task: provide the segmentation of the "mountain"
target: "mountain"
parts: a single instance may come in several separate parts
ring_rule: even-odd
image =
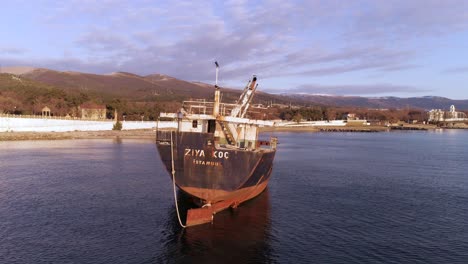
[[[0,112],[16,112],[25,114],[36,113],[46,105],[57,115],[63,115],[69,113],[77,113],[77,108],[80,104],[88,102],[106,105],[110,113],[116,108],[130,119],[133,115],[138,121],[142,115],[155,119],[160,111],[174,111],[180,107],[183,100],[196,99],[206,99],[211,100],[213,96],[213,85],[204,83],[184,81],[167,75],[157,74],[142,76],[126,72],[119,72],[103,75],[68,71],[64,72],[41,68],[23,67],[2,67],[2,72],[8,71],[12,73],[0,73]],[[282,108],[291,105],[296,107],[311,106],[325,108],[329,106],[345,108],[394,109],[400,109],[417,108],[423,110],[427,110],[435,108],[447,109],[453,104],[460,110],[468,110],[468,100],[453,100],[441,97],[417,97],[407,98],[389,97],[371,98],[352,96],[336,96],[297,94],[274,94],[258,91],[254,99],[254,104],[262,103],[266,105],[275,104]],[[222,102],[233,103],[238,99],[241,92],[239,89],[222,88]]]
[[[398,97],[384,97],[372,98],[353,96],[338,96],[318,95],[296,94],[283,94],[283,96],[311,104],[345,107],[355,107],[379,109],[386,109],[395,108],[399,109],[408,108],[417,108],[425,110],[436,109],[449,109],[450,105],[455,105],[457,109],[468,110],[468,100],[454,100],[442,97],[429,96],[421,97],[400,98]]]
[[[127,116],[128,120],[134,118],[140,120],[141,115],[154,119],[160,111],[175,111],[180,108],[182,100],[199,99],[213,99],[213,85],[201,83],[196,83],[180,80],[167,75],[155,74],[143,76],[125,72],[119,72],[103,75],[68,71],[64,72],[40,68],[26,68],[10,67],[10,73],[0,73],[0,113],[39,114],[42,107],[47,106],[57,115],[78,115],[78,105],[87,102],[106,105],[111,118],[114,109]],[[234,103],[242,92],[237,89],[221,88],[223,102]],[[281,97],[260,92],[256,95],[256,102],[286,102]]]
[[[133,101],[180,101],[190,99],[211,99],[213,96],[213,85],[197,82],[191,82],[180,80],[170,76],[159,74],[154,74],[143,76],[125,72],[117,72],[107,75],[103,75],[75,72],[63,72],[40,68],[29,71],[21,75],[21,77],[64,89],[94,94],[106,97],[121,97]],[[289,98],[269,94],[258,91],[256,98],[257,102],[268,102],[273,101],[283,103],[289,102]],[[223,99],[227,102],[235,102],[240,95],[241,91],[237,89],[221,88],[223,95]]]
[[[89,93],[100,94],[105,94],[113,96],[127,97],[138,100],[150,96],[170,93],[166,87],[160,83],[160,79],[153,82],[145,77],[125,72],[118,72],[107,75],[103,75],[75,72],[63,72],[44,69],[36,69],[21,75],[24,78],[51,85],[67,90],[72,90]]]
[[[9,66],[7,67],[0,67],[0,73],[6,73],[18,75],[27,73],[36,69],[35,67],[25,66]]]
[[[4,112],[6,113],[27,114],[40,113],[42,108],[47,105],[53,106],[54,112],[57,114],[64,115],[69,113],[68,109],[75,107],[89,99],[87,95],[80,94],[75,92],[67,92],[57,87],[18,76],[13,74],[4,73],[0,73],[0,114]]]
[[[146,100],[149,98],[163,100],[167,100],[185,98],[202,98],[212,96],[212,87],[207,87],[174,78],[169,76],[158,74],[154,74],[146,76],[140,76],[135,74],[124,72],[117,72],[105,75],[75,72],[68,71],[64,72],[40,68],[21,74],[21,77],[38,82],[61,88],[65,90],[70,90],[95,94],[123,97],[132,100]]]

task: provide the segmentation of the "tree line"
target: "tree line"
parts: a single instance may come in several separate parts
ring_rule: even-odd
[[[427,111],[420,109],[412,108],[398,109],[394,108],[386,109],[373,109],[349,107],[316,106],[310,107],[288,107],[284,108],[276,107],[269,108],[266,116],[269,119],[277,119],[300,122],[299,121],[339,120],[346,119],[348,114],[354,114],[356,118],[364,120],[375,121],[386,121],[390,122],[405,121],[407,122],[415,120],[419,122],[426,121],[428,117]]]

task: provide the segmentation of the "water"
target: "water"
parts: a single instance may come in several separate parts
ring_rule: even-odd
[[[173,202],[171,182],[160,161],[154,143],[142,140],[93,140],[0,142],[0,263],[468,263],[468,131],[453,130],[441,133],[427,132],[360,133],[277,133],[280,143],[269,188],[262,195],[238,208],[217,214],[213,225],[205,225],[182,230],[178,225]],[[183,210],[189,206],[181,196]]]

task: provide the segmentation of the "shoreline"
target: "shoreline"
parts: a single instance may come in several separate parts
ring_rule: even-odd
[[[155,135],[156,133],[154,129],[141,129],[137,130],[126,130],[118,131],[114,130],[104,131],[84,131],[62,132],[0,132],[0,141],[12,141],[35,140],[59,140],[82,139],[148,139],[155,140]]]
[[[315,126],[313,127],[265,127],[260,129],[260,132],[351,132],[355,133],[376,132],[387,132],[391,130],[389,127],[375,126]]]
[[[127,130],[117,131],[113,130],[105,131],[84,131],[62,132],[0,132],[0,141],[13,141],[36,140],[52,140],[97,139],[136,139],[155,140],[156,133],[154,129],[140,129],[136,130]],[[273,132],[308,132],[312,133],[321,132],[331,133],[336,132],[358,133],[389,132],[403,130],[414,130],[425,131],[439,129],[468,129],[468,127],[458,127],[442,128],[432,125],[408,125],[404,126],[392,126],[388,127],[382,126],[339,126],[295,127],[261,127],[259,130],[260,133]]]
[[[264,127],[260,128],[260,132],[322,132],[352,132],[356,133],[377,132],[389,132],[395,130],[422,130],[424,131],[437,129],[438,127],[434,125],[405,125],[403,126],[318,126],[308,127],[304,126],[288,127]]]

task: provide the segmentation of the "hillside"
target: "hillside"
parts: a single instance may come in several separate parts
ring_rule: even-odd
[[[180,80],[166,75],[156,74],[141,76],[132,73],[120,72],[104,75],[74,72],[63,72],[46,69],[33,69],[21,75],[22,77],[66,90],[85,93],[107,99],[118,98],[124,98],[129,101],[150,102],[162,102],[175,101],[179,102],[192,98],[211,99],[213,95],[213,86],[209,84]],[[315,105],[324,106],[372,108],[376,109],[403,108],[417,108],[427,110],[435,108],[447,109],[452,104],[456,105],[458,109],[468,110],[468,100],[456,100],[440,97],[421,97],[403,98],[393,97],[371,98],[352,96],[332,96],[297,94],[269,94],[258,90],[254,103],[267,104],[273,102],[279,104],[289,104],[305,106]],[[227,102],[234,102],[240,94],[240,90],[235,89],[223,88],[223,99]]]
[[[50,106],[57,115],[65,115],[70,112],[71,109],[90,99],[87,95],[74,92],[67,92],[62,89],[46,84],[27,79],[13,74],[2,73],[0,76],[0,113],[34,114],[40,113],[42,108],[45,106]]]
[[[108,112],[108,117],[112,118],[113,113],[116,108],[121,115],[125,114],[129,120],[134,119],[139,121],[143,115],[146,119],[156,119],[160,111],[174,111],[180,108],[182,100],[197,99],[206,99],[211,100],[213,96],[213,86],[209,84],[180,80],[166,75],[156,74],[141,76],[132,73],[120,72],[104,75],[75,72],[65,72],[27,67],[10,67],[10,72],[22,72],[19,75],[0,73],[0,113],[38,114],[44,105],[50,107],[53,114],[78,116],[78,105],[87,102],[106,105]],[[468,100],[455,100],[439,97],[424,97],[402,98],[393,97],[373,98],[350,96],[332,96],[297,94],[272,94],[261,92],[261,86],[252,103],[260,103],[266,105],[274,104],[278,106],[268,111],[267,117],[274,118],[285,115],[285,108],[291,104],[296,109],[303,107],[313,108],[314,116],[319,119],[329,115],[333,116],[328,108],[336,108],[339,113],[348,111],[359,112],[359,108],[366,109],[416,109],[422,111],[436,108],[447,109],[453,104],[460,110],[468,110]],[[242,92],[237,89],[222,88],[222,102],[234,103]],[[300,115],[309,115],[307,110]],[[287,113],[287,117],[295,113]]]
[[[35,67],[25,66],[13,66],[9,67],[0,67],[0,73],[6,73],[18,75],[27,73],[32,71],[36,69]]]
[[[129,101],[134,101],[149,102],[176,101],[180,102],[189,99],[211,99],[213,96],[213,85],[203,83],[183,81],[166,75],[156,74],[141,76],[135,74],[123,72],[118,72],[107,75],[102,75],[74,72],[63,72],[46,69],[35,69],[20,75],[25,78],[75,92],[83,92],[89,94],[93,94],[103,98],[124,98]],[[286,97],[264,93],[259,91],[254,99],[256,103],[264,103],[274,101],[280,103],[289,103],[290,99]],[[221,88],[223,95],[223,100],[227,102],[235,102],[238,98],[241,91],[236,89],[225,88]]]
[[[75,72],[63,72],[44,69],[36,69],[20,75],[21,77],[69,90],[80,91],[97,94],[124,97],[129,99],[138,101],[157,100],[163,101],[168,100],[176,100],[192,98],[211,98],[213,95],[213,86],[199,83],[194,83],[181,80],[166,75],[156,74],[141,76],[125,72],[117,72],[107,75],[103,75]],[[225,89],[224,93],[231,93],[240,94],[239,90]]]
[[[164,75],[156,74],[141,76],[129,73],[121,72],[104,75],[74,72],[63,72],[44,69],[37,69],[26,67],[19,67],[23,74],[17,75],[13,74],[1,73],[0,84],[0,113],[35,114],[40,114],[41,107],[48,106],[54,115],[63,115],[79,116],[78,106],[83,103],[88,102],[105,105],[108,110],[108,117],[112,119],[115,108],[122,115],[126,115],[129,120],[133,119],[140,120],[142,115],[150,119],[155,119],[161,111],[174,111],[180,108],[182,100],[197,99],[212,99],[214,90],[212,85],[188,82]],[[222,88],[224,102],[235,102],[239,96],[241,91],[236,89]],[[254,102],[282,102],[282,97],[259,92]],[[18,72],[18,67],[10,67],[13,72]]]
[[[60,87],[65,90],[72,90],[98,94],[115,96],[128,97],[138,100],[150,96],[167,93],[165,87],[156,82],[155,84],[141,76],[128,73],[120,72],[107,75],[102,75],[74,72],[62,72],[43,69],[37,69],[20,76],[25,78],[55,86]]]

